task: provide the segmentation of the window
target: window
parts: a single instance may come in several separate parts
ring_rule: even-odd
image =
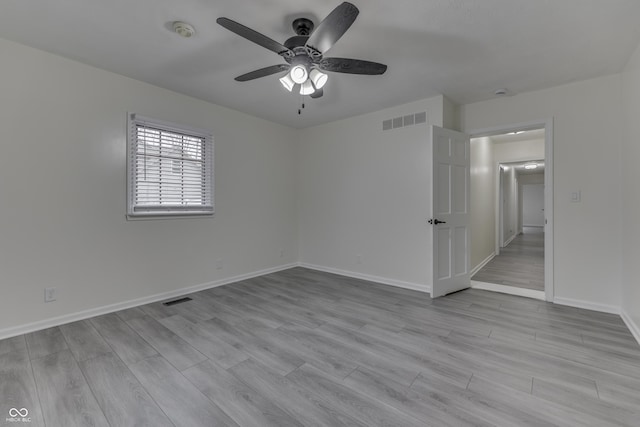
[[[181,215],[212,215],[214,210],[213,197],[213,142],[210,132],[190,128],[130,114],[128,122],[128,217]]]

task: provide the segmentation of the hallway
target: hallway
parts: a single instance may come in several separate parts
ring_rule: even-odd
[[[544,232],[532,227],[525,227],[524,234],[517,235],[507,247],[501,249],[501,253],[494,258],[471,278],[470,280],[535,290],[544,291]]]

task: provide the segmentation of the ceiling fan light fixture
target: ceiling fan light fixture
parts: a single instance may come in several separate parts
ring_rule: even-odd
[[[301,95],[310,95],[314,93],[316,89],[313,84],[311,80],[307,80],[301,85],[300,92]]]
[[[380,75],[386,73],[387,65],[364,60],[349,58],[324,58],[325,53],[341,38],[354,22],[359,13],[358,7],[346,1],[336,7],[314,29],[314,23],[307,18],[294,19],[293,26],[296,35],[289,38],[282,44],[252,29],[225,17],[220,17],[215,20],[219,25],[243,38],[267,49],[281,56],[287,62],[265,67],[235,77],[235,81],[244,82],[286,71],[286,75],[280,77],[281,84],[291,93],[299,85],[299,93],[317,99],[324,95],[323,87],[328,80],[328,75],[322,71],[360,75]],[[303,102],[298,114],[304,106]]]
[[[289,72],[279,79],[281,83],[284,88],[291,92],[295,84],[295,82],[291,79]]]
[[[309,77],[316,89],[321,89],[326,83],[328,79],[328,75],[314,68],[314,69],[311,70]]]
[[[289,74],[292,80],[297,84],[303,84],[308,78],[308,72],[306,67],[302,64],[297,64],[292,67]]]

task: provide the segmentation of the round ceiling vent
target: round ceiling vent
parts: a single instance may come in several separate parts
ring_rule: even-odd
[[[181,37],[188,38],[192,37],[195,33],[195,28],[191,25],[187,23],[179,21],[175,21],[173,24],[173,28],[174,32],[181,36]]]

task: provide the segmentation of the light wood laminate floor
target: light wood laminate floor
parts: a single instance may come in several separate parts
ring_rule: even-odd
[[[534,290],[544,291],[544,233],[537,228],[525,228],[525,233],[517,235],[506,247],[502,248],[500,254],[496,256],[473,276],[471,280]]]
[[[0,425],[28,425],[4,421],[11,408],[27,408],[32,426],[66,427],[73,426],[369,426],[640,426],[640,348],[618,316],[587,311],[514,296],[470,289],[432,301],[426,294],[299,268],[289,270],[192,294],[193,301],[169,307],[156,303],[0,341]]]

